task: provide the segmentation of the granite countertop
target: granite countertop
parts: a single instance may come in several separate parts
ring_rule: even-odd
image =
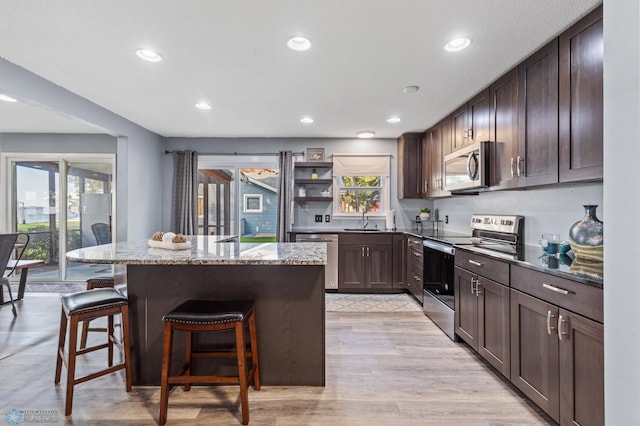
[[[156,264],[173,265],[326,265],[326,243],[240,243],[232,240],[235,236],[222,236],[186,236],[191,243],[191,248],[179,250],[149,247],[148,240],[119,242],[114,244],[107,244],[73,250],[66,254],[67,259],[74,262],[108,264],[140,264],[151,265]]]
[[[464,249],[481,253],[489,256],[493,256],[510,263],[542,272],[579,282],[593,287],[602,288],[604,283],[603,270],[603,262],[598,262],[582,261],[578,259],[573,259],[566,255],[560,255],[556,257],[543,256],[542,248],[537,245],[529,245],[525,246],[519,258],[515,260],[502,257],[497,253],[493,254],[488,250],[480,250],[468,245],[457,245],[456,249]]]

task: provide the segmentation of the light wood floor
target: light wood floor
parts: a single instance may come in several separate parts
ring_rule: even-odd
[[[420,312],[366,313],[327,312],[326,319],[327,373],[325,387],[263,387],[261,391],[249,390],[250,425],[545,425],[553,423],[510,385],[502,380],[465,345],[452,342]],[[131,393],[125,393],[122,375],[115,373],[76,386],[72,417],[64,418],[64,381],[58,386],[53,384],[60,303],[58,294],[27,293],[24,301],[19,303],[19,317],[13,322],[9,304],[0,308],[0,424],[8,411],[15,409],[27,413],[53,413],[59,424],[90,425],[152,425],[157,423],[159,404],[159,387],[135,387]],[[238,387],[196,387],[188,392],[176,387],[169,396],[169,425],[239,425]],[[95,352],[91,363],[102,365],[107,355]],[[88,362],[81,362],[79,368],[92,367]]]

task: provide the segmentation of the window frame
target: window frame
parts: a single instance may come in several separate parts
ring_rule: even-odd
[[[340,190],[346,188],[355,190],[356,192],[359,190],[363,190],[380,189],[380,209],[377,211],[367,211],[367,216],[380,217],[385,217],[385,211],[390,209],[390,198],[389,189],[390,179],[388,176],[378,175],[367,175],[370,176],[375,176],[380,178],[380,187],[341,187],[340,182],[344,176],[333,176],[333,210],[332,215],[337,217],[350,218],[350,217],[359,218],[362,216],[362,211],[352,212],[344,212],[340,210]],[[363,175],[349,175],[355,179],[356,181],[358,176],[365,176]]]
[[[263,194],[243,194],[243,213],[263,213],[264,209],[263,200]],[[255,199],[253,198],[257,198],[259,203],[259,208],[257,209],[249,209],[247,203],[249,199]]]

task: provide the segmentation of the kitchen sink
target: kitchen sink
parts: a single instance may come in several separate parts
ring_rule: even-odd
[[[381,230],[380,229],[372,228],[344,228],[344,231],[348,231],[367,232],[381,232]]]

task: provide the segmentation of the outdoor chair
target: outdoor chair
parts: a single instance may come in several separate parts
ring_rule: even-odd
[[[0,279],[0,284],[7,288],[14,318],[17,317],[17,312],[15,306],[10,283],[8,277],[13,274],[20,258],[26,247],[26,242],[17,256],[14,266],[8,274],[4,277],[4,273],[7,269],[7,266],[16,247],[16,243],[20,234],[14,233],[12,234],[0,234],[0,265],[2,265],[3,275]],[[0,291],[2,291],[1,286]]]

